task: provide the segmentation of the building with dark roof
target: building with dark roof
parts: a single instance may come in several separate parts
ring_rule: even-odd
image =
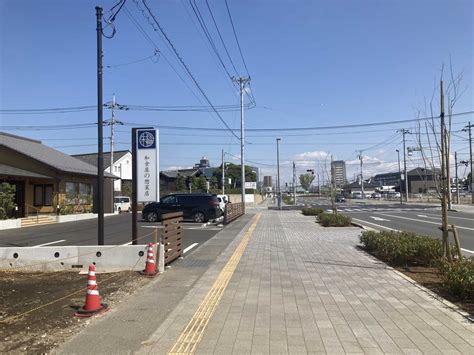
[[[123,195],[131,196],[132,176],[132,155],[129,150],[113,151],[113,163],[111,168],[111,152],[103,152],[104,166],[104,172],[112,173],[114,175],[118,177],[114,182],[114,196]],[[72,155],[73,157],[93,166],[97,167],[97,163],[98,153],[89,153],[85,154]]]
[[[91,209],[96,198],[97,168],[93,166],[45,145],[40,141],[0,132],[0,182],[6,182],[16,187],[15,202],[18,208],[17,216],[22,217],[34,213],[55,213],[58,205],[73,211],[87,211]],[[105,189],[104,203],[106,212],[113,212],[112,200],[111,195],[107,196],[107,189],[111,192],[114,175],[107,173],[105,177]]]

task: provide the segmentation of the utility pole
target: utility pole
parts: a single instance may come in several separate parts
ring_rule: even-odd
[[[446,135],[445,128],[444,96],[443,82],[441,79],[440,84],[440,93],[441,97],[440,102],[440,107],[441,143],[441,182],[442,204],[442,243],[443,257],[448,257],[450,260],[450,256],[448,240],[448,225],[447,202],[447,188],[449,188],[449,184],[446,180],[446,149],[445,142],[446,144],[445,135]]]
[[[400,153],[398,149],[395,151],[397,152],[398,160],[398,166],[400,178],[399,180],[400,198],[400,203],[402,206],[403,202],[403,199],[401,191],[402,180],[401,177],[402,176],[401,174],[400,157]]]
[[[469,135],[469,143],[470,161],[469,159],[470,167],[471,180],[470,184],[471,196],[472,200],[471,203],[474,204],[474,176],[473,161],[472,140],[472,134],[471,130],[474,126],[471,122],[468,122],[468,125],[462,130],[464,131],[468,131]]]
[[[280,138],[276,138],[277,148],[277,203],[278,209],[282,210],[281,209],[281,194],[280,179],[280,175],[279,156],[279,143],[281,139]]]
[[[293,162],[293,189],[294,201],[294,205],[296,205],[296,169],[295,162]]]
[[[224,149],[222,149],[222,179],[221,177],[222,185],[222,195],[226,194],[225,193],[225,164],[224,153]]]
[[[359,157],[358,155],[360,162],[360,172],[361,184],[361,188],[362,198],[365,199],[364,188],[363,171],[363,161],[362,150],[359,151]],[[332,165],[332,159],[331,161],[331,167]]]
[[[335,201],[335,169],[333,165],[333,155],[331,155],[331,173],[330,190],[331,202],[332,206],[333,214],[337,215],[337,207]],[[362,196],[364,196],[363,193],[363,188],[362,191]],[[363,187],[363,182],[362,185]]]
[[[404,168],[404,172],[405,190],[405,197],[407,204],[408,202],[408,176],[406,164],[406,134],[410,134],[409,130],[405,129],[402,129],[397,131],[397,132],[401,132],[403,136],[403,152]]]
[[[458,171],[458,164],[457,157],[457,153],[455,150],[455,172],[456,190],[456,200],[457,204],[460,204],[460,195],[459,188]]]
[[[97,98],[98,120],[98,156],[97,167],[98,171],[97,182],[97,198],[98,226],[98,245],[104,245],[104,181],[103,158],[103,119],[102,84],[102,72],[103,68],[102,63],[102,7],[95,7],[96,11],[96,16],[97,24],[96,22],[97,38]]]
[[[233,77],[232,80],[235,82],[239,83],[240,93],[240,102],[241,124],[241,181],[241,194],[242,202],[244,206],[244,213],[245,211],[245,175],[244,142],[244,89],[246,84],[250,81],[250,77],[243,77],[237,78]]]

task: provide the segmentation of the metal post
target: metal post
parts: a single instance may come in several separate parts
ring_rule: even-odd
[[[296,169],[295,162],[293,162],[293,189],[294,201],[294,205],[296,205]]]
[[[225,193],[225,164],[224,153],[225,155],[223,148],[222,150],[222,195],[226,194]]]
[[[103,157],[103,119],[102,86],[102,11],[102,7],[96,7],[97,29],[97,90],[98,128],[98,156],[97,167],[98,171],[97,196],[98,224],[98,245],[104,245],[104,180]]]
[[[245,84],[250,81],[250,77],[246,78],[237,78],[233,77],[232,80],[239,83],[240,93],[240,102],[241,124],[241,140],[240,138],[241,144],[241,197],[245,212],[245,166],[244,145],[245,142],[244,137],[244,100],[243,96],[244,92]]]
[[[455,172],[456,190],[456,200],[457,204],[460,204],[460,196],[459,187],[458,170],[458,165],[457,156],[457,152],[455,152]]]
[[[364,188],[363,170],[363,159],[362,152],[361,150],[359,156],[360,162],[360,166],[361,174],[360,172],[361,182],[361,188],[362,198],[365,199]]]
[[[400,204],[402,205],[403,203],[403,199],[401,191],[402,180],[401,177],[402,177],[401,173],[400,156],[398,148],[396,151],[397,152],[398,160],[398,166],[400,179],[399,180],[400,198]]]
[[[474,175],[473,162],[472,143],[472,139],[471,130],[474,125],[471,125],[471,122],[469,121],[467,126],[463,129],[463,131],[467,130],[469,134],[469,150],[470,158],[469,162],[470,166],[471,182],[469,188],[470,186],[472,200],[471,203],[474,204]]]
[[[113,174],[114,156],[114,144],[115,122],[115,94],[113,94],[112,105],[111,128],[110,149],[110,174]],[[111,193],[112,207],[114,207],[114,182],[115,184],[114,180],[111,185]]]
[[[240,99],[241,127],[241,196],[243,205],[245,211],[245,169],[244,148],[244,111],[243,107],[244,103],[243,99],[244,81],[241,77],[239,81],[240,85]]]
[[[280,179],[280,175],[279,156],[279,141],[282,139],[278,138],[276,139],[277,147],[277,204],[279,209],[281,209],[281,194]]]
[[[408,204],[408,174],[406,164],[406,142],[405,135],[410,132],[409,131],[404,129],[402,130],[403,138],[403,150],[404,166],[404,170],[405,190],[405,195],[406,201]]]

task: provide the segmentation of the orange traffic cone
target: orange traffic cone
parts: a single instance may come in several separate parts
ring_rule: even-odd
[[[90,264],[89,268],[88,277],[88,281],[87,292],[86,296],[85,305],[75,313],[75,316],[80,317],[89,317],[99,313],[103,313],[108,310],[108,305],[101,303],[97,282],[95,274],[95,268],[94,264]]]
[[[146,264],[145,270],[141,271],[140,273],[145,276],[152,277],[156,276],[158,273],[156,269],[156,266],[154,258],[153,249],[153,244],[150,242],[148,245],[148,250]]]

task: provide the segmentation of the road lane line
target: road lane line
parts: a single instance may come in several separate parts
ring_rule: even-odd
[[[411,218],[393,215],[377,212],[379,214],[384,216],[402,219],[419,222],[437,225],[439,226],[441,225],[441,221],[439,222],[434,222],[426,221],[418,219]],[[469,230],[474,231],[474,228],[465,227],[456,225],[456,228],[461,229]]]
[[[462,248],[461,249],[461,250],[466,252],[474,254],[474,251],[468,249]]]
[[[352,218],[352,220],[360,222],[365,223],[382,228],[389,230],[398,232],[399,230],[394,229],[389,227],[387,227],[377,224],[363,220],[358,219],[354,218]]]
[[[217,307],[232,276],[238,265],[243,254],[247,247],[261,217],[260,213],[254,217],[253,222],[247,230],[239,244],[226,264],[187,325],[182,331],[176,342],[167,354],[193,354],[195,350],[202,338],[205,330]]]
[[[199,244],[200,243],[194,243],[192,244],[183,250],[183,254],[187,253],[187,252]]]
[[[435,219],[441,219],[441,214],[440,216],[430,215],[417,215],[420,217]],[[472,221],[474,220],[474,218],[470,218],[460,217],[452,216],[448,215],[449,220],[450,219],[452,218],[465,220]]]
[[[38,245],[32,247],[35,247],[33,248],[45,246],[58,243],[66,241],[64,240],[57,240],[59,241],[55,241],[51,242]]]
[[[132,241],[129,242],[121,245],[122,246],[131,245],[132,243]]]
[[[377,221],[389,221],[389,220],[374,216],[371,216],[369,217]]]

